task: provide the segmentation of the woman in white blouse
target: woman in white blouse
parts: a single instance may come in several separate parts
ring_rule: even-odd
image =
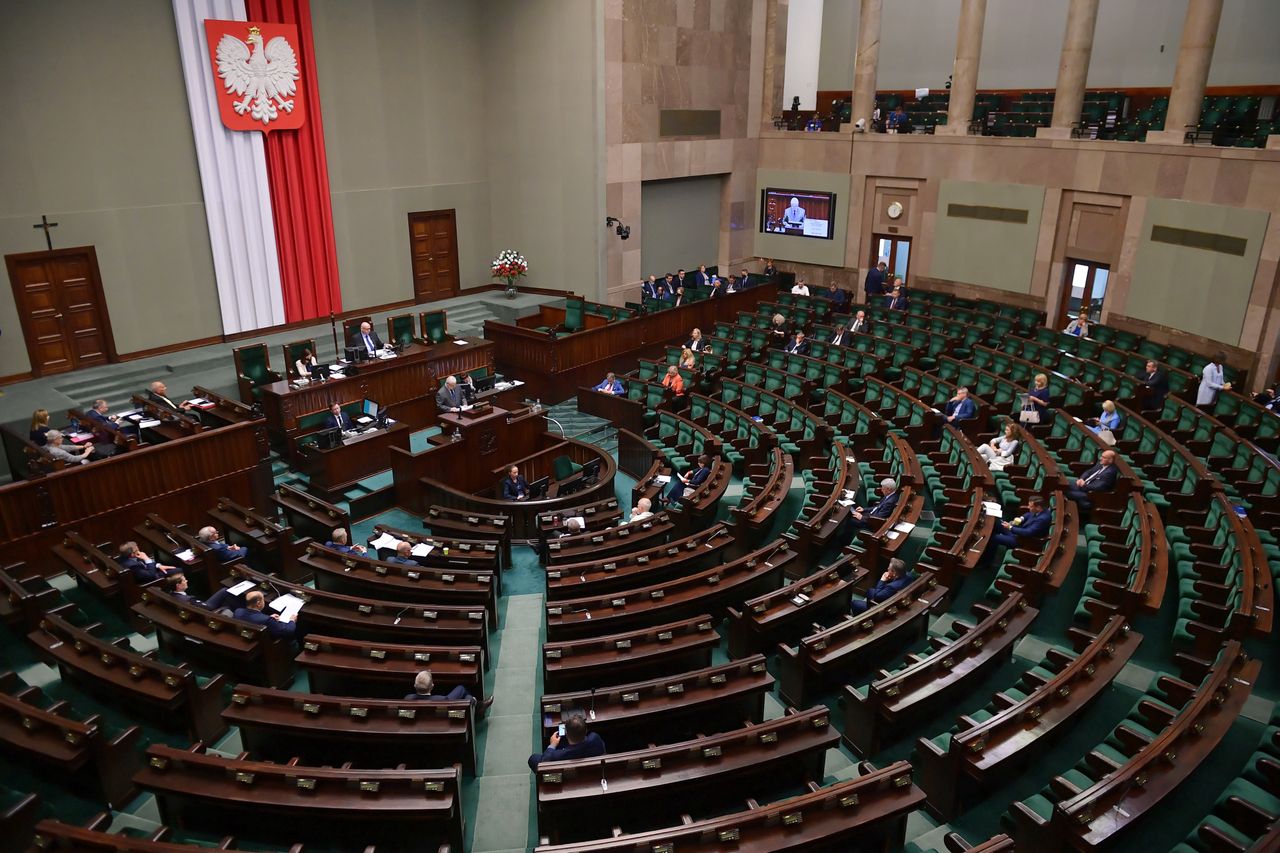
[[[311,374],[310,367],[317,364],[317,359],[309,348],[305,348],[301,356],[295,363],[295,370],[299,378],[309,378]]]
[[[987,443],[978,446],[978,451],[989,464],[1002,467],[1012,461],[1019,445],[1019,427],[1010,420],[1006,425],[1003,433]]]

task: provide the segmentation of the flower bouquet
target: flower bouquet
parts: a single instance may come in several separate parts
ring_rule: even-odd
[[[507,285],[506,296],[513,299],[516,295],[515,280],[527,274],[529,265],[523,255],[513,250],[502,250],[492,262],[491,269],[492,274],[505,280]]]

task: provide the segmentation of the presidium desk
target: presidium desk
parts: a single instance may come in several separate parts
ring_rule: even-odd
[[[511,517],[512,535],[517,538],[536,537],[538,515],[613,496],[617,464],[611,455],[596,447],[549,431],[546,414],[533,408],[506,409],[495,405],[484,411],[439,415],[442,434],[431,438],[433,446],[417,453],[393,445],[389,448],[396,504],[421,516],[433,505]],[[599,481],[580,489],[577,475],[562,481],[552,480],[546,499],[510,502],[500,498],[500,482],[511,465],[517,465],[530,484],[541,477],[552,477],[552,461],[563,454],[580,466],[592,461],[600,461]]]
[[[451,341],[434,344],[413,343],[394,358],[347,365],[344,378],[311,383],[295,387],[285,380],[261,386],[261,403],[270,437],[292,449],[300,431],[299,418],[327,410],[333,403],[346,404],[369,398],[388,410],[390,417],[415,429],[434,426],[436,415],[434,397],[444,378],[485,367],[492,372],[494,367],[494,343],[478,339],[461,344]]]

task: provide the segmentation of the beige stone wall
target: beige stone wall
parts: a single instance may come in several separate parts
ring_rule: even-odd
[[[759,168],[821,171],[850,174],[852,190],[844,267],[813,267],[778,258],[779,268],[801,271],[813,282],[849,282],[860,288],[872,247],[870,234],[887,226],[883,211],[891,199],[903,202],[907,212],[893,224],[898,234],[913,238],[910,278],[918,285],[944,288],[965,295],[1003,299],[1046,309],[1051,323],[1056,322],[1066,257],[1083,257],[1109,264],[1113,273],[1103,312],[1103,321],[1207,352],[1226,343],[1232,363],[1247,366],[1258,382],[1276,373],[1280,310],[1277,297],[1280,247],[1280,151],[1160,145],[1139,143],[960,137],[788,133],[764,130],[759,141]],[[1236,339],[1216,342],[1201,335],[1131,316],[1127,308],[1149,199],[1171,199],[1261,211],[1269,217],[1251,282],[1242,292],[1240,331]],[[1039,184],[1046,188],[1034,259],[1025,295],[939,279],[933,275],[938,196],[943,181]],[[1170,281],[1169,287],[1183,287],[1186,283]]]
[[[709,175],[726,175],[721,207],[719,254],[706,262],[735,267],[752,252],[752,199],[755,189],[756,149],[752,80],[761,73],[760,36],[763,0],[605,0],[604,42],[605,82],[606,212],[631,226],[631,238],[624,242],[609,233],[606,238],[606,300],[617,305],[636,298],[644,272],[641,266],[641,185],[646,181]],[[659,137],[659,116],[663,109],[720,110],[720,137]]]

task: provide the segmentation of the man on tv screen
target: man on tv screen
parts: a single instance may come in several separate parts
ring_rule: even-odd
[[[800,206],[798,198],[792,196],[789,207],[784,212],[783,217],[784,225],[789,228],[802,228],[805,220],[805,210]]]

